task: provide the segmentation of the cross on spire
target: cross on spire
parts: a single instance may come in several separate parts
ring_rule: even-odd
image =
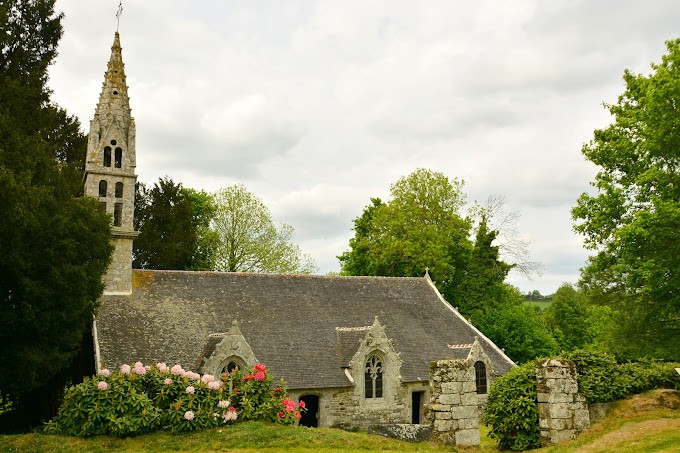
[[[119,3],[116,14],[117,22],[117,26],[116,31],[118,32],[120,17],[121,16],[123,11],[122,0],[120,0]]]

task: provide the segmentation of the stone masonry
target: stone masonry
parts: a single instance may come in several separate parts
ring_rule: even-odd
[[[448,445],[469,446],[480,446],[478,396],[476,392],[474,365],[471,360],[451,359],[432,362],[430,369],[430,383],[432,391],[429,407],[428,420],[433,423],[432,440]]]
[[[572,362],[568,360],[559,360],[551,359],[538,364],[536,369],[537,379],[537,393],[541,438],[543,445],[554,444],[576,438],[578,434],[590,427],[590,420],[588,408],[583,395],[579,394],[575,368]]]

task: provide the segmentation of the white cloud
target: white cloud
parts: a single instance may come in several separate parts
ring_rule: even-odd
[[[676,37],[680,3],[669,0],[647,2],[603,0],[598,2],[525,0],[510,3],[487,0],[479,2],[343,1],[190,2],[152,0],[126,3],[120,28],[132,107],[137,124],[138,176],[147,184],[166,174],[188,186],[210,190],[240,182],[268,203],[277,221],[290,223],[297,231],[296,240],[318,261],[322,272],[338,269],[336,256],[346,249],[352,222],[373,196],[387,197],[391,183],[418,167],[428,167],[465,180],[469,201],[499,193],[524,214],[520,230],[531,240],[535,257],[546,265],[544,276],[532,283],[510,276],[524,290],[554,291],[562,281],[575,281],[587,255],[571,228],[569,210],[580,193],[587,190],[595,170],[580,154],[581,145],[610,120],[601,103],[614,101],[623,88],[621,78],[624,68],[645,72],[664,52],[664,40]],[[65,11],[65,31],[57,61],[50,71],[54,99],[88,126],[99,94],[113,36],[117,2],[57,1],[56,9]]]

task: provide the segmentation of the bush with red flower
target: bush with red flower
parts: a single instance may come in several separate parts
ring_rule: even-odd
[[[230,373],[222,374],[222,379],[228,387],[232,389],[232,400],[240,415],[243,420],[266,420],[279,423],[290,424],[296,423],[301,417],[300,410],[305,410],[303,405],[300,409],[296,408],[291,412],[285,402],[290,402],[284,381],[282,379],[278,385],[273,386],[273,377],[267,370],[265,365],[258,363],[253,368],[251,373],[245,374],[237,368]]]
[[[160,429],[168,430],[175,433],[210,428],[233,422],[238,419],[251,420],[269,420],[293,424],[298,418],[293,410],[292,416],[278,417],[278,413],[284,409],[282,401],[286,399],[285,385],[272,388],[273,378],[262,364],[257,364],[250,375],[244,376],[237,371],[221,379],[185,370],[178,364],[170,368],[162,362],[149,367],[137,362],[132,366],[125,364],[117,371],[101,370],[98,375],[68,389],[58,414],[45,428],[47,432],[78,436],[111,435],[121,437],[136,435]]]

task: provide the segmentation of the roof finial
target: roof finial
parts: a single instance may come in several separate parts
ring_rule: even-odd
[[[426,270],[425,275],[425,276],[429,277],[429,267],[426,267],[425,272]]]
[[[123,11],[122,0],[120,0],[119,3],[116,14],[117,21],[117,25],[116,32],[118,32],[119,26],[120,16],[121,16]]]

